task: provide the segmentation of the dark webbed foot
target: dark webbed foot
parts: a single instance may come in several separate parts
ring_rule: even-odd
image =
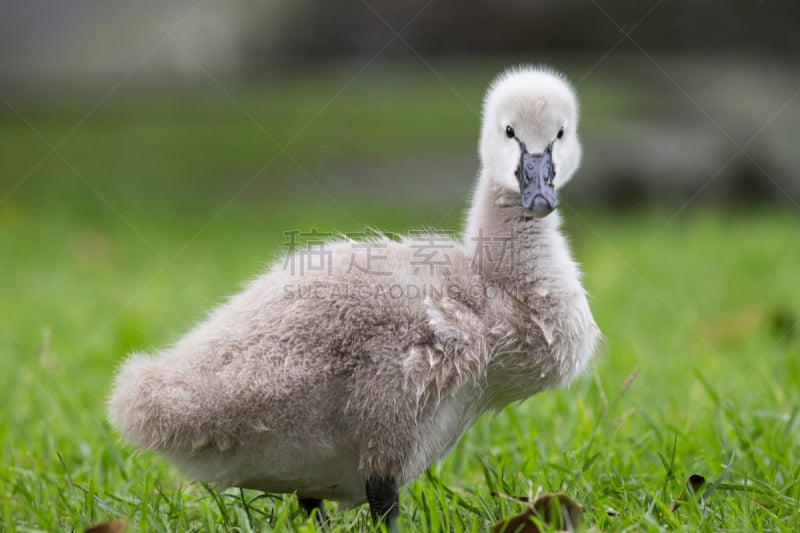
[[[298,496],[298,502],[301,508],[310,516],[315,509],[317,512],[316,516],[320,523],[325,525],[329,522],[324,507],[322,499],[302,497]]]
[[[399,514],[399,495],[396,481],[392,478],[371,477],[366,480],[366,495],[372,518],[376,523],[382,522],[386,525],[388,530],[393,531]]]

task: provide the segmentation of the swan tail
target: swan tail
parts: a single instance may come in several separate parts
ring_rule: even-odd
[[[199,383],[202,377],[190,372],[180,372],[170,366],[168,361],[140,353],[130,355],[122,365],[114,381],[113,389],[107,405],[108,417],[123,439],[131,442],[141,448],[149,448],[164,451],[175,449],[199,449],[213,443],[217,448],[224,449],[231,445],[229,436],[209,425],[209,414],[215,411],[213,401],[215,397],[213,383]]]

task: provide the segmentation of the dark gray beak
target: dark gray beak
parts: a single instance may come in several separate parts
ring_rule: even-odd
[[[527,151],[524,143],[518,141],[521,148],[520,164],[517,170],[516,175],[519,183],[523,207],[532,211],[537,218],[542,218],[548,215],[555,209],[557,204],[553,182],[555,175],[552,156],[553,143],[551,142],[542,154],[532,154]]]

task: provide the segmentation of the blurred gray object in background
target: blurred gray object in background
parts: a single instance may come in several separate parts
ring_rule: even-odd
[[[525,0],[448,2],[371,0],[362,2],[328,2],[305,0],[231,0],[223,2],[137,0],[122,2],[40,0],[7,2],[0,23],[0,81],[5,86],[57,87],[108,83],[119,79],[193,82],[210,74],[219,79],[244,79],[259,83],[279,83],[283,71],[306,72],[348,63],[403,62],[424,70],[452,64],[479,64],[488,71],[518,61],[553,61],[561,56],[580,92],[600,90],[620,94],[625,101],[611,113],[585,107],[582,134],[586,148],[583,178],[567,193],[573,198],[626,208],[650,200],[685,201],[698,198],[732,201],[740,205],[777,200],[800,205],[800,152],[797,148],[800,112],[800,3],[795,0],[749,1],[703,0],[633,3],[617,0]],[[400,183],[393,174],[404,171],[427,184],[430,174],[460,180],[477,165],[470,146],[461,154],[414,154],[414,161],[429,161],[424,173],[408,172],[409,153],[375,174],[369,167],[329,173],[332,180],[344,180],[353,175],[383,176],[387,183]],[[443,196],[453,190],[442,186]]]

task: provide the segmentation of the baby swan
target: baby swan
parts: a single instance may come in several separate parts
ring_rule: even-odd
[[[541,68],[521,67],[504,72],[492,83],[484,102],[480,148],[481,170],[461,243],[431,233],[398,242],[380,237],[367,242],[326,243],[324,268],[302,269],[303,251],[285,257],[220,307],[179,341],[154,356],[133,353],[119,369],[108,405],[109,418],[125,440],[160,452],[195,480],[278,493],[296,493],[304,509],[324,515],[322,499],[353,505],[368,502],[372,518],[393,524],[399,512],[398,488],[444,456],[481,414],[575,379],[591,357],[599,334],[560,226],[555,193],[576,172],[582,151],[576,134],[577,106],[574,94],[562,76]]]

